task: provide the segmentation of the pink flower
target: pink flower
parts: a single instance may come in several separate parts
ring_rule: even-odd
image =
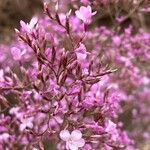
[[[114,36],[112,40],[113,40],[113,41],[116,46],[120,46],[121,42],[121,40],[119,36]]]
[[[109,121],[107,122],[105,131],[109,133],[112,137],[113,140],[116,141],[117,141],[117,140],[119,136],[117,128],[117,125],[113,122],[111,120],[107,120]]]
[[[4,79],[4,72],[1,68],[0,71],[0,82],[6,81]]]
[[[89,0],[81,0],[81,2],[85,5],[89,4]]]
[[[38,18],[37,17],[33,17],[29,23],[25,23],[25,22],[21,20],[20,23],[21,26],[23,31],[30,33],[37,23],[38,22]]]
[[[60,133],[60,138],[64,141],[66,142],[66,149],[69,150],[78,150],[78,148],[83,147],[85,145],[85,141],[82,137],[82,135],[81,131],[77,130],[72,131],[70,135],[70,132],[67,130],[62,130]]]
[[[24,55],[25,54],[26,50],[21,51],[20,49],[16,47],[12,47],[11,49],[11,53],[13,57],[14,60],[20,60],[23,54]]]
[[[10,114],[12,115],[16,115],[18,112],[20,108],[18,107],[12,107],[9,111]]]
[[[29,128],[33,128],[33,122],[32,124],[33,118],[34,117],[29,117],[31,118],[25,118],[21,119],[21,123],[22,122],[20,126],[20,131],[22,131],[28,127]]]
[[[88,7],[81,6],[80,9],[75,12],[76,16],[85,23],[87,24],[91,22],[91,20],[92,16],[96,14],[97,12],[96,11],[92,13],[92,11],[91,6],[86,6]]]
[[[116,130],[116,124],[114,123],[110,120],[108,120],[106,130],[106,132],[111,132],[115,130]]]
[[[3,141],[7,141],[9,139],[10,135],[7,133],[4,133],[0,134],[0,142]]]
[[[86,48],[84,44],[80,43],[80,46],[75,50],[76,56],[77,54],[77,59],[79,62],[85,60],[87,56],[88,52],[87,53]]]

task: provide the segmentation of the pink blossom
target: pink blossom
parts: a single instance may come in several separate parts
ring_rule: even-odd
[[[89,0],[81,0],[81,2],[85,5],[89,4]]]
[[[71,135],[70,132],[67,130],[62,130],[60,133],[60,138],[64,141],[66,142],[66,149],[69,150],[78,150],[78,148],[83,147],[85,145],[85,141],[82,137],[82,134],[80,130],[75,130],[71,132]]]
[[[117,141],[117,139],[119,136],[117,128],[117,125],[113,122],[111,120],[107,120],[109,121],[107,122],[105,131],[111,134],[113,140],[116,141]]]
[[[29,23],[25,23],[25,22],[21,20],[20,23],[21,26],[23,31],[30,33],[37,23],[38,22],[38,18],[37,17],[33,17]]]
[[[10,114],[13,115],[17,115],[18,112],[20,108],[18,107],[12,107],[9,111]]]
[[[20,60],[23,54],[24,55],[25,54],[26,50],[21,51],[20,49],[16,47],[12,47],[11,49],[11,53],[13,57],[14,60]]]
[[[80,62],[85,60],[87,56],[88,52],[87,53],[86,48],[84,44],[80,43],[79,47],[75,50],[77,56],[77,60]]]
[[[77,17],[78,18],[83,21],[83,22],[87,24],[91,22],[91,20],[92,16],[93,16],[98,12],[94,11],[96,12],[92,12],[92,10],[91,6],[86,6],[88,7],[82,6],[81,5],[80,9],[75,12],[75,13]]]
[[[108,120],[106,130],[107,132],[111,132],[115,130],[116,128],[116,124],[114,123],[110,120]]]
[[[7,141],[10,136],[8,133],[3,133],[1,134],[0,135],[0,142],[3,141]]]
[[[32,122],[34,118],[32,117],[28,118],[25,118],[21,119],[21,123],[22,122],[20,126],[20,131],[22,131],[28,127],[29,128],[33,128],[33,123]]]
[[[0,82],[3,82],[4,80],[4,72],[1,68],[0,70]]]
[[[114,36],[113,39],[113,41],[116,46],[120,46],[121,42],[121,40],[119,36]]]

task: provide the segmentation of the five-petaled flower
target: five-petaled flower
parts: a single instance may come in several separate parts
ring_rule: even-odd
[[[69,150],[78,150],[78,148],[83,147],[85,145],[85,141],[82,137],[82,134],[80,130],[75,130],[71,132],[71,135],[70,132],[67,130],[62,130],[60,133],[60,138],[64,141],[66,142],[66,149]]]
[[[91,21],[92,16],[96,14],[98,12],[94,11],[96,12],[92,12],[92,10],[91,6],[86,6],[88,7],[82,6],[81,5],[80,9],[75,12],[76,16],[80,19],[86,24],[89,24]]]

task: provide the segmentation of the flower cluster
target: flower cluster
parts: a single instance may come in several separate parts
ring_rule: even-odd
[[[148,70],[150,55],[149,56],[150,48],[150,35],[141,29],[137,34],[133,35],[131,26],[121,33],[119,28],[111,29],[104,27],[92,27],[92,19],[97,12],[93,11],[89,1],[82,0],[81,2],[88,6],[81,6],[78,10],[72,11],[60,12],[58,2],[55,9],[50,9],[48,4],[44,3],[44,11],[46,15],[39,18],[35,17],[28,23],[20,21],[21,29],[16,31],[19,40],[14,41],[10,46],[1,46],[0,55],[0,102],[1,106],[0,123],[0,149],[33,149],[35,150],[44,149],[48,146],[61,150],[76,150],[80,149],[85,150],[136,150],[135,145],[136,140],[150,139],[149,130],[149,95],[149,87],[150,83]],[[121,117],[126,118],[124,113],[126,109],[130,111],[132,115],[132,122],[138,125],[131,130],[130,135],[135,141],[131,140],[128,136],[128,132],[124,130],[124,124],[127,125],[126,121],[120,119]],[[142,122],[145,128],[142,130]],[[129,108],[125,107],[132,106]]]

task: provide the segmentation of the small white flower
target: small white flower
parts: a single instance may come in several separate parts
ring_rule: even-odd
[[[82,134],[80,130],[75,130],[71,132],[71,135],[70,132],[67,130],[62,130],[60,133],[60,138],[64,141],[66,142],[66,149],[69,150],[78,150],[78,148],[83,147],[85,145],[85,141],[82,137]]]

